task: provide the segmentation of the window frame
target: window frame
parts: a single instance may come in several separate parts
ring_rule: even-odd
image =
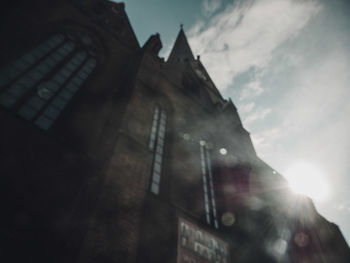
[[[157,104],[154,110],[151,129],[149,142],[148,146],[149,150],[153,153],[152,166],[150,181],[150,187],[149,185],[150,192],[156,195],[160,195],[160,187],[162,180],[162,174],[164,163],[164,152],[167,128],[167,120],[168,118],[166,110]]]
[[[12,62],[9,63],[0,69],[0,106],[4,108],[11,113],[24,119],[44,130],[48,130],[56,121],[68,105],[73,99],[77,92],[81,89],[96,67],[98,63],[96,56],[92,55],[90,49],[96,47],[94,40],[91,45],[84,44],[81,38],[86,34],[56,33]],[[7,77],[7,71],[13,68],[17,70]],[[87,35],[92,40],[91,36]]]

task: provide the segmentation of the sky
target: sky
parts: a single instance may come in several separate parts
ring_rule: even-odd
[[[313,198],[318,211],[330,221],[339,225],[349,245],[350,243],[350,104],[350,17],[350,1],[342,0],[333,1],[325,0],[203,0],[150,0],[146,1],[132,0],[125,0],[126,10],[140,44],[143,45],[151,34],[159,32],[164,46],[159,55],[167,58],[182,23],[194,55],[201,55],[201,60],[217,87],[226,99],[231,97],[239,112],[244,126],[249,131],[258,155],[280,173],[286,176],[296,169],[303,178],[304,186],[314,190],[321,189],[324,198]],[[327,184],[328,189],[323,189],[317,181]],[[308,177],[313,180],[308,185]]]

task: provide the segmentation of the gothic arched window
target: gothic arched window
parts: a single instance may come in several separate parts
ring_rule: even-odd
[[[203,185],[204,197],[205,203],[204,203],[206,215],[206,220],[208,224],[211,224],[211,216],[213,217],[213,221],[215,228],[219,228],[217,217],[217,213],[215,196],[212,171],[211,158],[210,152],[204,140],[200,140],[200,156],[201,166]],[[211,208],[212,214],[210,211]]]
[[[78,40],[77,36],[57,34],[44,42],[21,57],[0,70],[0,105],[6,108],[17,115],[25,119],[34,123],[41,128],[45,130],[49,129],[64,108],[79,89],[96,66],[97,61],[94,53],[91,49],[92,41],[89,37],[85,36]]]
[[[159,193],[160,184],[163,161],[164,144],[166,131],[167,115],[166,111],[158,106],[156,106],[154,113],[150,139],[149,146],[149,150],[153,152],[154,157],[153,164],[153,169],[151,177],[151,192],[158,195]]]

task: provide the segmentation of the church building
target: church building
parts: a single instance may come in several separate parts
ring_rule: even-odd
[[[244,128],[232,99],[223,98],[198,56],[194,56],[182,26],[167,61],[157,55],[163,46],[159,34],[152,35],[144,45],[140,47],[122,4],[104,0],[41,0],[25,1],[4,1],[1,11],[0,74],[0,165],[2,203],[1,230],[1,257],[3,262],[100,263],[187,263],[280,262],[287,263],[350,262],[350,250],[337,225],[328,221],[317,212],[311,199],[293,194],[283,176],[258,157],[248,131]]]

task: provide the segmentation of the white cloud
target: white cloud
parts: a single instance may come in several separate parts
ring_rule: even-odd
[[[298,1],[290,0],[264,0],[258,1],[247,0],[236,2],[227,6],[223,12],[215,15],[207,25],[200,21],[188,32],[189,41],[195,53],[200,54],[203,62],[219,89],[223,90],[233,83],[234,78],[239,74],[247,71],[252,68],[260,69],[261,70],[265,69],[271,60],[272,52],[285,41],[290,38],[295,37],[308,22],[312,16],[319,12],[321,8],[317,1],[313,0]]]
[[[253,102],[249,102],[251,103],[239,105],[238,109],[239,109],[240,114],[244,114],[244,115],[249,113],[254,109],[255,105],[255,103]]]
[[[261,86],[261,82],[257,80],[253,80],[253,81],[245,85],[245,86],[242,90],[241,94],[239,98],[239,102],[240,101],[247,99],[250,99],[259,96],[264,90]]]
[[[236,77],[240,75],[239,82],[248,78],[249,83],[243,87],[234,87],[239,97],[238,108],[243,116],[243,124],[257,128],[251,131],[252,139],[259,156],[283,174],[296,160],[303,160],[317,166],[325,175],[333,191],[328,204],[316,204],[319,211],[332,221],[343,223],[342,228],[346,230],[349,238],[350,234],[349,220],[331,210],[330,203],[342,203],[350,198],[348,193],[350,162],[350,105],[348,101],[350,97],[350,56],[346,47],[350,46],[343,38],[327,32],[323,37],[320,32],[324,32],[325,24],[332,24],[330,12],[325,8],[317,21],[311,25],[315,31],[307,28],[304,35],[300,33],[314,16],[320,12],[322,6],[318,0],[279,0],[239,1],[225,7],[225,11],[215,15],[207,25],[202,21],[192,28],[188,34],[190,43],[196,53],[201,55],[201,59],[208,70],[219,89],[223,90],[232,85]],[[327,47],[334,47],[325,51],[319,43],[328,43]],[[349,211],[345,204],[341,211]],[[305,39],[295,38],[302,35]],[[316,38],[312,37],[314,33],[318,34]],[[225,93],[233,92],[232,88]],[[333,36],[334,41],[328,41]],[[310,49],[315,49],[310,55]],[[285,42],[293,38],[292,42]],[[331,30],[338,31],[337,27]]]
[[[301,134],[308,139],[299,146],[300,151],[309,154],[313,154],[321,162],[326,162],[333,165],[329,169],[328,173],[339,172],[344,168],[344,164],[349,162],[350,148],[344,145],[350,145],[350,105],[347,100],[350,96],[349,82],[350,84],[350,58],[345,51],[338,50],[329,54],[313,67],[305,71],[300,74],[300,80],[297,84],[298,88],[292,93],[289,104],[292,110],[286,117],[290,120],[289,125],[297,126],[300,129],[294,129],[296,135]]]
[[[280,171],[286,171],[289,165],[298,159],[308,161],[322,168],[323,172],[328,176],[327,180],[334,186],[338,184],[339,190],[350,166],[350,118],[350,105],[348,101],[350,94],[349,84],[350,80],[350,57],[346,51],[338,50],[324,55],[309,67],[301,69],[295,78],[295,87],[287,93],[282,102],[283,107],[274,108],[275,104],[271,106],[275,111],[279,110],[279,119],[274,127],[268,127],[257,133],[252,132],[252,137],[256,150],[267,162],[272,164]]]
[[[265,108],[267,109],[257,110],[250,114],[245,118],[243,122],[247,125],[255,121],[263,120],[267,117],[266,116],[270,114],[272,110],[270,109],[272,108]]]
[[[285,133],[282,127],[272,127],[270,128],[257,133],[253,133],[251,137],[255,148],[256,148],[259,156],[265,158],[263,159],[267,158],[266,161],[270,162],[271,160],[271,155],[273,156],[276,151],[276,148],[281,148],[281,145],[278,143]],[[274,163],[278,163],[278,160],[273,159]],[[280,167],[275,167],[279,170]]]
[[[205,15],[208,16],[212,15],[212,14],[220,8],[221,4],[221,0],[203,0],[202,5],[202,9]]]

